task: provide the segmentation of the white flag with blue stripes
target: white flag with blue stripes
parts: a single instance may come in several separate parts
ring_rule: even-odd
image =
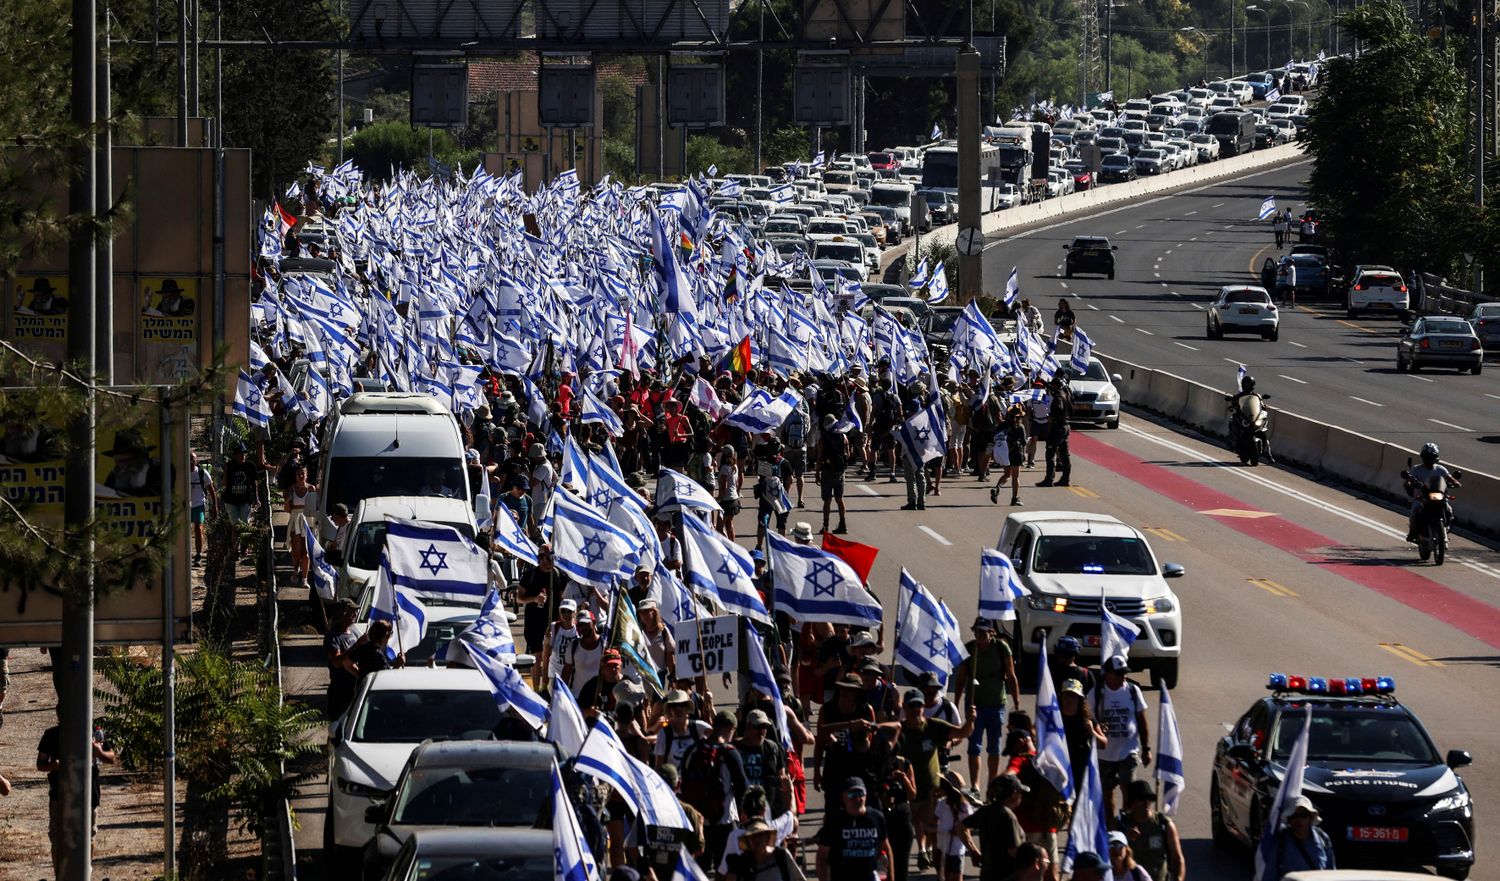
[[[669,468],[662,468],[657,478],[655,499],[658,511],[666,512],[681,509],[691,509],[718,513],[722,513],[722,508],[707,489],[687,475]]]
[[[588,730],[587,723],[574,695],[560,675],[554,673],[551,688],[547,740],[555,745],[568,758],[576,757],[583,746]]]
[[[1162,810],[1168,816],[1176,816],[1181,794],[1185,788],[1185,755],[1179,727],[1168,688],[1164,682],[1160,687],[1160,702],[1157,732],[1156,766],[1155,775],[1161,784]]]
[[[879,602],[865,588],[852,568],[842,558],[817,548],[798,544],[768,531],[766,539],[770,566],[773,577],[776,609],[796,622],[815,621],[872,627],[882,621],[882,610]]]
[[[774,722],[780,744],[789,750],[793,747],[786,721],[786,712],[781,691],[765,652],[763,643],[755,627],[745,627],[744,631],[746,639],[746,653],[748,660],[749,687],[770,697],[773,705]]]
[[[1089,852],[1101,857],[1106,864],[1102,878],[1108,881],[1113,878],[1108,865],[1110,859],[1107,822],[1102,784],[1098,766],[1097,745],[1090,740],[1088,763],[1084,772],[1083,780],[1079,781],[1079,795],[1074,805],[1069,830],[1067,846],[1061,864],[1061,872],[1070,873],[1078,854]],[[1043,675],[1048,675],[1044,668]]]
[[[585,388],[582,394],[579,422],[583,424],[596,423],[602,424],[608,434],[612,437],[620,437],[624,432],[623,425],[618,416],[589,389]]]
[[[769,624],[772,620],[754,585],[754,563],[748,551],[713,530],[697,515],[685,514],[681,517],[686,580],[690,587],[714,597],[731,613]]]
[[[935,268],[927,285],[928,297],[928,303],[934,305],[938,304],[946,300],[950,293],[946,272],[941,264]]]
[[[493,513],[493,537],[497,548],[533,566],[538,565],[538,549],[515,519],[515,515],[506,504],[496,504]]]
[[[238,378],[232,412],[244,418],[251,424],[260,428],[267,428],[271,416],[269,406],[259,385],[249,374],[241,369]]]
[[[1266,874],[1265,867],[1269,859],[1274,859],[1276,847],[1276,835],[1284,823],[1283,816],[1286,806],[1302,794],[1312,721],[1312,706],[1305,705],[1300,727],[1285,766],[1285,771],[1268,814],[1269,821],[1265,826],[1255,852],[1255,878],[1263,878]],[[1289,726],[1294,722],[1289,714],[1283,714],[1280,725]]]
[[[1276,204],[1274,196],[1267,196],[1263,201],[1259,210],[1258,219],[1263,220],[1276,213]]]
[[[320,598],[331,603],[335,597],[335,588],[337,580],[337,569],[327,562],[325,552],[316,535],[317,530],[308,523],[301,513],[294,515],[304,520],[301,530],[306,542],[306,551],[309,562],[309,580],[312,588]]]
[[[611,588],[615,580],[626,576],[640,548],[639,541],[611,522],[591,504],[565,491],[554,493],[553,532],[552,541],[556,565],[575,581],[607,590]]]
[[[930,133],[930,140],[935,141],[940,140],[942,136],[942,130],[940,124],[935,122]]]
[[[393,582],[397,585],[430,597],[441,595],[483,597],[488,593],[488,562],[486,553],[452,527],[387,516],[386,521],[386,554]]]
[[[963,643],[963,633],[956,618],[942,601],[937,599],[903,567],[900,574],[898,605],[899,613],[896,632],[895,661],[914,674],[934,673],[945,683],[953,671],[968,655]]]
[[[939,400],[935,400],[909,417],[895,430],[894,434],[904,453],[911,461],[923,463],[946,456],[947,444],[945,417]]]
[[[725,418],[724,424],[741,429],[752,435],[777,431],[794,410],[802,403],[802,398],[797,392],[789,388],[779,396],[773,398],[765,389],[757,388]]]
[[[1046,643],[1042,642],[1039,647],[1038,671],[1039,675],[1035,709],[1036,745],[1037,752],[1034,762],[1037,769],[1065,798],[1071,799],[1074,790],[1070,757],[1059,703],[1052,675],[1047,663]]]
[[[1018,270],[1018,265],[1013,267],[1007,279],[1004,298],[1004,302],[1007,307],[1013,307],[1020,297],[1020,290]]]
[[[491,590],[473,623],[458,634],[455,641],[506,664],[515,664],[517,657],[517,649],[499,590]],[[467,663],[467,657],[458,657],[464,653],[454,648],[445,654],[449,659]]]
[[[470,643],[464,641],[463,645],[472,663],[483,675],[501,712],[511,708],[534,729],[540,731],[549,718],[549,705],[526,684],[519,672],[512,666],[475,649]]]
[[[1130,647],[1139,635],[1140,631],[1139,626],[1109,609],[1105,598],[1101,593],[1101,659],[1106,660],[1117,655],[1128,659]]]
[[[614,789],[632,812],[648,825],[687,829],[693,828],[691,822],[682,808],[677,795],[653,769],[636,759],[627,752],[615,731],[604,718],[595,719],[594,725],[578,755],[575,767],[579,772],[594,777]]]
[[[1016,619],[1015,600],[1029,595],[1029,591],[1021,581],[1010,558],[1004,553],[996,549],[981,549],[980,585],[978,609],[979,615],[992,620],[1007,621]]]
[[[1075,325],[1073,329],[1073,349],[1070,361],[1070,367],[1077,374],[1082,375],[1087,372],[1094,345],[1091,338]]]
[[[844,416],[832,426],[832,430],[837,433],[844,433],[855,431],[863,433],[864,429],[864,424],[858,413],[855,398],[851,397],[846,404]]]
[[[600,881],[599,869],[581,829],[568,792],[563,783],[559,767],[554,760],[551,770],[552,790],[552,812],[551,825],[554,837],[555,881]]]
[[[386,621],[392,625],[393,637],[385,652],[390,658],[418,647],[426,635],[427,625],[425,605],[408,589],[396,585],[387,559],[383,557],[376,578],[376,586],[369,613],[370,621]]]

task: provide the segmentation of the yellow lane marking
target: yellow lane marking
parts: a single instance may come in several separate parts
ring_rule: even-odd
[[[1076,485],[1071,485],[1067,488],[1074,494],[1082,498],[1100,498],[1099,494],[1085,487]]]
[[[1348,327],[1363,333],[1378,335],[1380,332],[1374,329],[1365,327],[1344,319],[1337,319],[1337,323]]]
[[[1226,509],[1211,509],[1198,512],[1205,515],[1242,519],[1256,519],[1277,516],[1274,512],[1270,512],[1254,510]]]
[[[1442,667],[1446,665],[1410,647],[1400,643],[1379,643],[1380,648],[1398,657],[1408,661],[1418,666],[1431,667]]]
[[[1188,540],[1179,534],[1169,529],[1161,527],[1145,527],[1145,531],[1150,533],[1165,541],[1176,542],[1185,542]]]
[[[1283,585],[1268,579],[1258,578],[1251,578],[1246,580],[1251,584],[1268,592],[1275,596],[1286,597],[1295,597],[1300,595]]]
[[[1262,263],[1262,256],[1268,251],[1273,250],[1275,247],[1274,242],[1262,248],[1255,253],[1250,260],[1247,266],[1247,272],[1253,277],[1257,279],[1261,278],[1259,265]]]

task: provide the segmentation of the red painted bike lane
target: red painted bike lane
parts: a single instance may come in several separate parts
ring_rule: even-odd
[[[1259,542],[1292,555],[1308,563],[1416,609],[1496,648],[1500,648],[1500,608],[1487,604],[1408,569],[1382,562],[1362,564],[1329,560],[1327,550],[1347,545],[1267,511],[1268,516],[1255,518],[1213,517],[1214,521]],[[1070,437],[1072,453],[1178,503],[1195,513],[1223,509],[1258,511],[1256,507],[1237,498],[1078,432]]]

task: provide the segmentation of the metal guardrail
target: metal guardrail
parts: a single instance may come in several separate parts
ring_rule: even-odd
[[[258,554],[264,573],[260,581],[263,591],[260,601],[260,648],[266,664],[273,672],[279,701],[284,700],[279,623],[279,610],[275,563],[274,524],[270,501],[270,477],[268,473],[263,477],[265,531]],[[294,835],[294,823],[289,799],[282,799],[268,807],[262,825],[263,832],[261,877],[269,881],[297,881],[297,859]],[[284,777],[286,770],[283,762],[279,771]]]
[[[1476,293],[1451,286],[1443,278],[1427,273],[1413,273],[1413,286],[1417,289],[1418,297],[1416,301],[1418,311],[1430,313],[1434,312],[1466,316],[1476,304],[1496,302],[1496,297]]]

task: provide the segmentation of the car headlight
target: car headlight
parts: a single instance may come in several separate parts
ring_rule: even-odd
[[[1113,402],[1118,400],[1119,396],[1117,390],[1112,386],[1108,386],[1098,393],[1097,400],[1101,402]]]
[[[1460,788],[1439,799],[1428,809],[1428,813],[1442,813],[1467,809],[1471,803],[1471,799],[1467,791]]]
[[[1147,615],[1169,613],[1175,610],[1175,601],[1169,596],[1163,596],[1146,600],[1144,604],[1144,610]]]
[[[1032,610],[1041,611],[1051,611],[1057,613],[1066,613],[1069,601],[1068,597],[1041,593],[1034,593],[1027,598],[1027,604]]]
[[[386,795],[386,790],[360,783],[344,777],[338,777],[337,782],[340,792],[352,796],[370,798],[379,798]]]

